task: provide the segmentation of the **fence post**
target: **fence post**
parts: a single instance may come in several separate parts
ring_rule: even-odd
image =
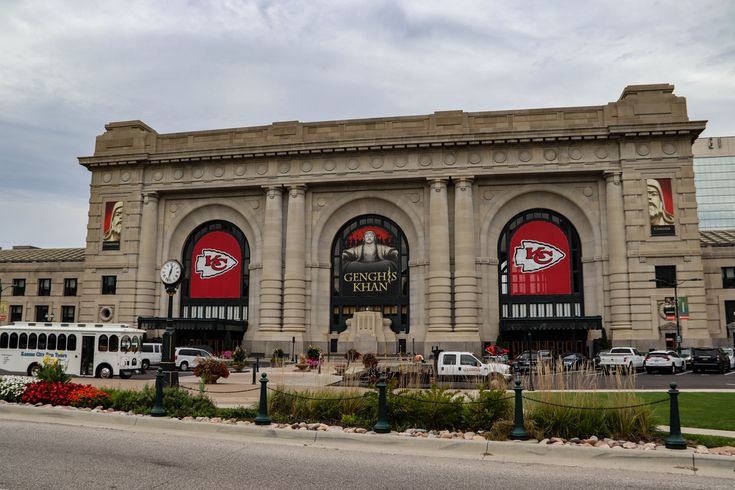
[[[678,404],[678,396],[677,383],[672,382],[669,387],[672,388],[668,391],[670,399],[670,419],[669,424],[670,428],[670,432],[669,436],[665,438],[665,447],[669,449],[687,449],[687,442],[683,438],[681,432],[680,420]]]
[[[151,412],[151,416],[156,417],[161,417],[166,415],[166,411],[163,405],[163,390],[164,376],[163,371],[161,367],[158,367],[156,375],[156,383],[155,387],[156,393],[154,405]]]
[[[529,438],[528,432],[525,430],[523,410],[522,393],[523,389],[521,386],[521,381],[517,379],[515,382],[514,392],[515,390],[515,398],[514,427],[510,434],[511,440],[528,440]]]
[[[267,377],[267,373],[262,373],[260,381],[261,385],[260,395],[259,410],[258,416],[255,419],[255,425],[271,425],[271,419],[268,415],[267,387],[268,380]]]
[[[391,429],[387,419],[386,387],[385,376],[381,374],[379,381],[376,385],[379,391],[378,410],[378,419],[373,429],[377,433],[389,433]]]

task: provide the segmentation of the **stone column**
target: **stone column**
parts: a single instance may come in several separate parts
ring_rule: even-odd
[[[305,185],[291,185],[289,191],[286,237],[285,268],[284,281],[284,302],[283,331],[305,332],[305,286],[306,282],[305,265],[306,246],[305,241]]]
[[[430,179],[429,220],[429,248],[428,297],[428,308],[429,332],[451,332],[451,287],[448,206],[446,178]]]
[[[156,275],[156,252],[158,225],[159,195],[155,192],[143,192],[141,198],[141,219],[138,256],[138,264],[135,300],[135,319],[139,316],[154,316],[156,310],[155,306],[162,290]]]
[[[454,251],[455,259],[454,286],[455,332],[479,332],[478,311],[478,296],[476,272],[476,246],[472,183],[472,177],[461,177],[456,182],[455,186],[454,227]]]
[[[280,331],[282,322],[282,190],[281,186],[268,186],[266,190],[262,256],[262,270],[260,288],[260,331]]]
[[[625,222],[621,171],[605,172],[606,186],[607,236],[608,260],[608,278],[611,318],[611,329],[631,329],[631,319],[626,242]]]

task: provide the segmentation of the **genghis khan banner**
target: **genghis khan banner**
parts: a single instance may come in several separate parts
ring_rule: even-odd
[[[511,261],[510,278],[512,295],[554,295],[571,294],[572,290],[571,279],[570,254],[569,239],[561,228],[548,221],[536,220],[522,225],[512,236],[510,244]]]
[[[242,268],[246,265],[241,263],[242,252],[239,244],[235,237],[228,233],[221,231],[212,231],[202,236],[194,246],[191,259],[191,264],[190,298],[239,298],[241,294],[241,278]]]
[[[345,247],[341,254],[340,295],[344,297],[383,297],[396,296],[400,293],[399,286],[400,282],[398,272],[398,251],[394,248],[397,238],[384,228],[375,226],[368,226],[356,229],[345,239]]]
[[[646,179],[647,188],[648,210],[652,236],[668,236],[675,235],[674,214],[671,179]]]
[[[119,250],[122,230],[123,202],[121,201],[105,202],[105,209],[103,231],[103,250]]]

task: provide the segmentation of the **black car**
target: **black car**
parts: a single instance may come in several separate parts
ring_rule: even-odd
[[[553,367],[552,356],[551,352],[546,350],[539,351],[525,351],[514,359],[511,365],[513,371],[523,373],[527,373],[530,369],[537,370],[539,361],[544,365],[548,367]]]
[[[691,363],[693,372],[703,372],[707,370],[716,370],[722,373],[727,372],[730,368],[729,358],[721,348],[705,347],[703,348],[692,348],[692,359]]]
[[[579,353],[567,353],[562,356],[561,361],[562,359],[563,368],[566,370],[577,370],[585,368],[587,364],[587,358],[583,355]]]

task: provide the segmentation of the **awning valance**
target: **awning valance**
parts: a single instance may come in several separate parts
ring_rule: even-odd
[[[602,329],[602,320],[601,316],[587,316],[583,317],[569,317],[547,318],[523,318],[501,319],[500,324],[500,332],[521,331],[561,330],[597,330]]]

